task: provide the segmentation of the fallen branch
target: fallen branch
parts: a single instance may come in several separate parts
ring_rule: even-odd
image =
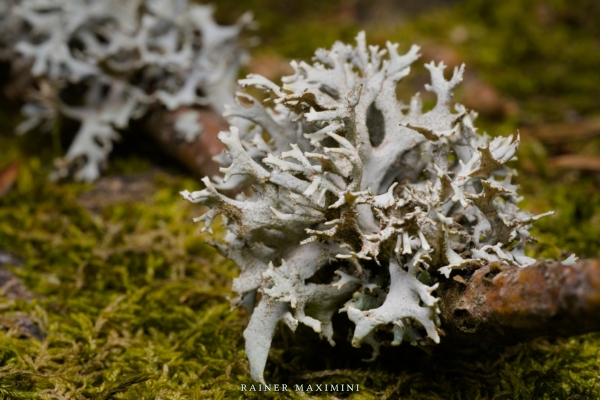
[[[585,260],[569,266],[558,263],[549,263],[541,262],[525,268],[492,264],[476,270],[467,282],[459,278],[442,283],[438,292],[442,300],[441,311],[442,326],[446,334],[442,344],[465,343],[492,343],[509,344],[544,336],[571,336],[600,330],[600,260]]]
[[[556,144],[568,142],[575,140],[585,140],[596,136],[600,136],[600,117],[592,118],[576,123],[549,125],[545,125],[529,128],[520,129],[521,134],[525,137],[530,137],[535,138],[545,143],[552,144]]]
[[[552,167],[563,170],[568,169],[573,169],[593,171],[600,171],[600,157],[584,155],[569,154],[550,158],[549,163]]]
[[[192,109],[186,106],[174,111],[169,111],[161,109],[150,112],[144,123],[146,133],[150,134],[164,149],[167,153],[181,162],[193,173],[201,178],[205,176],[212,177],[219,174],[219,164],[212,160],[215,155],[219,154],[224,147],[221,141],[217,139],[217,134],[221,131],[227,131],[230,125],[217,113],[210,109],[194,109],[199,115],[199,121],[204,131],[192,142],[185,141],[175,130],[175,122],[181,114]]]

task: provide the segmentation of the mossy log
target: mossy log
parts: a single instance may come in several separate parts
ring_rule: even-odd
[[[441,299],[441,312],[442,326],[446,336],[442,341],[442,345],[451,345],[457,343],[479,343],[510,344],[544,336],[571,336],[600,330],[600,259],[581,261],[572,265],[540,262],[525,268],[492,264],[476,270],[468,280],[458,277],[441,283],[438,292]]]

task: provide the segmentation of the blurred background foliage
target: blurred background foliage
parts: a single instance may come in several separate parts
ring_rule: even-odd
[[[0,398],[94,399],[319,398],[346,398],[342,393],[241,394],[239,383],[250,383],[242,333],[248,318],[242,310],[230,311],[227,298],[236,267],[213,252],[190,219],[202,211],[181,200],[178,190],[200,188],[199,182],[144,138],[142,143],[134,125],[112,155],[108,176],[94,185],[48,183],[47,177],[58,149],[50,135],[16,137],[13,132],[19,120],[18,105],[2,100],[0,115],[0,305]],[[560,258],[572,253],[589,258],[600,257],[600,2],[593,0],[418,1],[370,0],[340,1],[220,0],[216,2],[218,21],[229,24],[246,11],[252,11],[261,27],[254,33],[260,40],[244,73],[260,73],[274,80],[290,72],[289,59],[309,60],[316,48],[331,46],[336,39],[351,43],[359,30],[366,30],[369,43],[399,42],[401,50],[415,43],[422,47],[422,60],[397,92],[403,100],[420,90],[431,106],[434,98],[422,92],[428,77],[422,64],[434,59],[453,67],[465,62],[468,72],[454,99],[479,112],[478,127],[494,136],[520,132],[523,142],[516,161],[524,207],[535,213],[553,210],[557,213],[536,223],[532,232],[540,241],[529,249],[532,256]],[[600,398],[600,335],[592,334],[566,339],[542,339],[503,349],[483,342],[470,349],[424,353],[407,345],[387,351],[376,363],[361,363],[361,353],[342,341],[333,349],[309,332],[302,330],[296,335],[280,332],[267,365],[267,380],[275,383],[361,383],[361,392],[350,395],[352,399],[590,399]],[[0,75],[8,77],[5,65]]]

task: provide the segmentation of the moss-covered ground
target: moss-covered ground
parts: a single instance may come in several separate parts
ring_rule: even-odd
[[[502,349],[483,342],[474,348],[426,354],[409,346],[387,351],[374,364],[360,361],[365,355],[342,341],[333,349],[305,329],[295,336],[282,331],[277,335],[266,372],[267,381],[292,384],[339,383],[360,384],[360,393],[288,392],[283,394],[240,392],[240,384],[251,384],[242,335],[248,316],[241,310],[231,311],[227,297],[236,266],[216,254],[190,219],[203,211],[181,200],[179,190],[200,188],[199,182],[179,169],[166,167],[151,156],[123,151],[111,161],[108,177],[95,185],[47,182],[54,152],[51,137],[15,137],[11,134],[18,119],[16,106],[4,103],[0,108],[0,171],[12,161],[19,163],[19,174],[13,188],[0,198],[0,248],[22,260],[3,267],[15,274],[34,295],[17,299],[5,285],[0,301],[0,399],[225,399],[248,398],[454,399],[600,399],[600,335],[595,333],[571,338],[544,338]],[[361,2],[295,2],[293,7],[274,0],[222,0],[217,4],[222,19],[251,8],[264,28],[258,31],[264,42],[254,53],[308,58],[316,47],[329,46],[336,39],[350,40],[363,27],[374,42],[383,43],[387,37],[407,48],[413,42],[448,52],[465,63],[511,107],[481,115],[481,125],[492,134],[507,134],[519,128],[550,122],[567,122],[600,114],[600,12],[594,0],[508,0],[491,4],[482,0],[468,0],[451,7],[429,10],[394,27],[360,19]],[[533,256],[558,258],[573,252],[589,258],[600,256],[600,180],[597,174],[581,171],[558,172],[547,166],[549,158],[564,153],[600,155],[598,138],[551,146],[525,138],[517,163],[525,208],[537,213],[553,209],[556,215],[537,222],[533,231],[539,242],[529,250]]]

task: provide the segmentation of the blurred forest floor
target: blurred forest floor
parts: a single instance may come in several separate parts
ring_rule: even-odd
[[[180,199],[179,190],[200,188],[200,183],[132,128],[116,148],[105,178],[93,185],[48,182],[47,177],[60,148],[50,135],[17,137],[12,133],[19,120],[18,105],[1,101],[0,112],[0,291],[0,398],[95,399],[125,399],[346,398],[344,393],[240,393],[240,383],[250,383],[242,333],[248,318],[242,310],[230,311],[227,296],[237,267],[217,255],[190,219],[202,211]],[[528,250],[533,257],[558,259],[572,253],[588,259],[600,256],[600,2],[594,0],[418,1],[370,0],[338,1],[219,0],[216,5],[219,22],[229,23],[250,9],[262,27],[255,34],[262,39],[244,73],[257,72],[275,80],[289,72],[290,59],[309,59],[317,47],[330,47],[336,39],[351,43],[359,30],[366,30],[368,43],[384,45],[386,40],[400,43],[400,51],[415,43],[422,47],[422,58],[397,93],[403,100],[420,90],[427,106],[434,100],[422,89],[428,78],[423,63],[442,60],[451,67],[466,63],[468,72],[454,99],[481,113],[475,124],[492,135],[507,135],[519,130],[523,141],[516,161],[524,207],[536,214],[553,209],[557,213],[534,224],[533,234],[540,240]],[[483,342],[470,349],[435,351],[430,355],[406,345],[387,350],[375,363],[360,362],[369,349],[353,350],[347,342],[332,348],[309,331],[300,329],[296,336],[283,331],[276,337],[265,377],[272,383],[359,383],[362,391],[347,398],[358,399],[600,399],[600,333],[568,338],[544,338],[504,349]]]

